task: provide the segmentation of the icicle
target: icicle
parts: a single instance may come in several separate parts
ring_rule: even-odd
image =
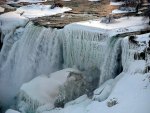
[[[63,38],[63,53],[64,63],[66,67],[71,67],[75,65],[79,68],[79,69],[84,70],[88,69],[92,67],[96,67],[99,68],[102,64],[104,58],[104,54],[105,50],[107,36],[100,34],[102,33],[97,32],[93,32],[81,30],[74,29],[70,27],[66,27],[64,30],[64,31],[65,38]]]
[[[9,52],[13,46],[21,37],[24,31],[24,28],[19,28],[14,31],[11,31],[10,33],[6,35],[3,41],[3,47],[0,53],[0,67],[2,67],[7,59]]]
[[[105,53],[106,53],[103,65],[101,67],[100,82],[99,81],[100,85],[104,83],[107,80],[111,79],[115,77],[122,71],[121,68],[122,67],[121,60],[121,39],[118,37],[111,37],[108,42],[107,45],[107,50],[106,48]]]

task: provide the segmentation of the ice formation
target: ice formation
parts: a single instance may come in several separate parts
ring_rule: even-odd
[[[132,42],[139,42],[138,46],[134,44],[129,43],[129,37],[123,38],[117,37],[116,34],[138,31],[142,29],[145,29],[147,20],[143,24],[142,17],[131,17],[130,21],[126,18],[117,19],[115,24],[113,23],[108,25],[99,22],[99,20],[89,21],[67,25],[65,28],[60,30],[56,29],[47,28],[40,26],[36,26],[30,23],[24,28],[20,28],[7,34],[3,40],[4,44],[0,54],[0,102],[2,105],[9,106],[14,102],[21,86],[23,84],[30,81],[31,80],[36,80],[41,77],[32,79],[40,75],[49,75],[54,72],[66,68],[75,67],[81,71],[82,71],[85,76],[85,79],[90,83],[94,83],[90,90],[94,90],[98,85],[98,81],[101,86],[98,90],[94,92],[93,100],[103,101],[108,99],[116,83],[120,78],[113,79],[118,75],[122,77],[127,73],[131,74],[136,73],[143,73],[149,71],[149,62],[148,58],[149,54],[145,54],[148,57],[140,56],[143,51],[149,51],[148,46],[148,40],[144,41],[140,37]],[[31,106],[32,111],[36,112],[37,106],[39,111],[42,109],[48,109],[46,108],[52,104],[47,103],[48,99],[46,99],[46,103],[42,104],[38,104],[38,102],[30,102],[37,103],[30,106],[26,102],[20,101],[20,106],[24,106],[21,110],[25,108],[30,109]],[[27,97],[24,92],[20,95],[25,95],[23,99],[28,100],[28,95]],[[69,87],[66,88],[62,87],[63,91],[64,90],[72,89]],[[52,80],[49,81],[51,82],[47,81],[48,85],[51,85]],[[139,62],[142,66],[140,67],[136,66]],[[88,97],[92,95],[89,90]],[[62,93],[60,100],[62,99],[64,94]],[[47,94],[47,92],[42,91],[43,94]],[[43,77],[44,81],[48,79]],[[133,24],[129,25],[131,21]],[[61,80],[63,78],[57,77]],[[138,50],[135,49],[139,46]],[[70,99],[66,100],[67,103]],[[148,33],[145,37],[148,37]],[[136,58],[139,61],[135,61]],[[135,66],[135,69],[131,69]],[[87,98],[86,100],[89,102]],[[112,79],[109,81],[107,80]]]
[[[15,41],[15,38],[13,41],[13,38],[9,38],[4,41],[4,45],[0,56],[0,64],[2,64],[0,68],[0,96],[3,98],[0,98],[0,102],[4,103],[2,104],[4,105],[11,104],[13,97],[15,96],[19,89],[22,84],[30,80],[39,75],[43,74],[47,75],[50,73],[58,70],[61,69],[61,65],[62,59],[60,55],[61,53],[60,45],[61,45],[58,38],[56,34],[57,30],[48,29],[41,27],[37,27],[31,24],[29,24],[25,29],[23,34],[20,38],[19,40]]]
[[[43,106],[50,105],[46,108],[50,109],[52,109],[55,107],[60,107],[64,106],[64,104],[70,101],[75,99],[80,96],[86,93],[86,92],[89,88],[88,85],[89,87],[88,83],[81,72],[75,69],[72,69],[68,68],[70,69],[65,69],[51,74],[48,76],[40,76],[34,79],[28,83],[24,84],[21,88],[18,98],[18,107],[19,111],[27,113],[35,112],[38,107]],[[39,112],[38,109],[37,112]]]
[[[60,109],[56,108],[52,110],[46,110],[40,113],[69,113],[71,110],[71,113],[96,113],[100,111],[103,113],[125,113],[129,112],[136,113],[148,113],[150,110],[149,106],[150,102],[149,96],[150,92],[150,77],[149,70],[144,71],[149,64],[150,57],[149,56],[149,37],[150,33],[142,35],[137,35],[134,41],[137,42],[135,43],[130,41],[130,37],[128,37],[122,38],[121,44],[122,54],[122,58],[123,72],[118,75],[115,79],[111,79],[107,81],[97,89],[94,92],[93,100],[86,98],[86,96],[79,97],[79,98],[66,104],[65,107]],[[146,49],[145,55],[145,61],[143,56],[139,56],[138,59],[134,59],[137,57],[135,57],[137,52],[140,53],[144,51]],[[132,105],[132,110],[131,108]]]
[[[15,31],[16,28],[23,27],[26,25],[29,20],[27,18],[20,16],[21,15],[14,12],[7,12],[9,13],[5,13],[1,15],[0,16],[0,31],[2,35],[1,40],[2,42],[5,35],[10,33],[11,31]]]
[[[104,57],[104,53],[106,46],[106,41],[108,37],[107,34],[104,34],[100,32],[92,32],[80,29],[74,28],[74,26],[68,25],[70,26],[66,26],[66,29],[65,27],[64,32],[65,38],[61,39],[63,40],[63,55],[65,67],[70,67],[75,65],[81,70],[86,70],[93,67],[93,68],[97,68],[99,69],[102,64]]]

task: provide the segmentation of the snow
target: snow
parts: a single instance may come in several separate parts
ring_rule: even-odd
[[[5,9],[1,7],[0,8],[0,13],[4,12]]]
[[[133,73],[135,72],[131,70],[136,68],[137,69],[136,72],[143,73],[144,70],[143,70],[149,61],[149,56],[147,52],[145,55],[146,56],[145,59],[147,61],[145,61],[142,59],[138,59],[138,61],[136,61],[134,60],[135,54],[139,53],[144,52],[145,49],[148,48],[149,43],[148,45],[148,43],[150,39],[149,40],[149,36],[150,34],[149,33],[141,35],[136,35],[137,38],[135,38],[135,41],[138,41],[138,46],[135,44],[130,44],[128,40],[129,40],[129,37],[125,37],[122,42],[122,63],[124,68],[124,72],[128,71],[127,70],[131,72],[132,73]],[[138,65],[140,65],[137,63],[141,63],[140,64],[142,68],[143,69],[138,69]]]
[[[94,2],[97,1],[95,2],[100,1],[102,0],[89,0],[88,1]]]
[[[27,18],[20,16],[21,15],[14,12],[7,12],[9,13],[5,13],[1,15],[0,16],[0,30],[2,31],[3,35],[5,35],[9,33],[10,31],[14,30],[18,27],[21,27],[26,25],[29,20]]]
[[[123,2],[110,2],[110,5],[115,6],[119,6],[125,3]]]
[[[57,72],[53,73],[49,75],[51,77],[45,76],[44,75],[33,79],[33,80],[27,83],[23,84],[23,85],[20,90],[24,92],[31,98],[34,100],[35,100],[43,104],[50,102],[54,102],[51,100],[55,99],[58,94],[59,90],[59,88],[58,87],[64,84],[66,81],[68,77],[69,73],[73,71],[75,72],[78,70],[72,69],[63,69],[65,70],[61,70]]]
[[[65,105],[65,109],[61,108],[56,108],[52,110],[48,111],[49,110],[41,112],[42,113],[71,113],[69,112],[74,113],[86,113],[85,110],[86,110],[86,106],[91,103],[91,99],[90,99],[85,95],[84,95],[80,97],[75,100],[70,102]]]
[[[70,0],[61,0],[64,1],[72,1]]]
[[[19,98],[21,98],[18,100],[19,104],[18,105],[20,110],[22,111],[22,110],[26,112],[33,111],[35,112],[37,108],[38,107],[42,105],[42,106],[48,104],[50,105],[47,107],[54,108],[54,103],[57,97],[60,92],[59,91],[59,87],[63,85],[67,80],[68,74],[69,76],[69,71],[71,71],[74,69],[66,69],[61,71],[53,73],[50,77],[46,76],[45,75],[34,78],[34,79],[27,83],[23,84],[20,90]],[[27,109],[25,105],[27,104],[29,106]],[[22,101],[24,101],[26,104],[23,104],[22,105]],[[26,99],[23,99],[24,98]]]
[[[32,3],[37,3],[46,2],[48,0],[7,0],[7,3],[12,4],[17,3],[15,4],[23,2]]]
[[[4,113],[20,113],[20,112],[10,109],[9,109]]]
[[[118,19],[117,20],[116,18],[114,23],[107,24],[103,23],[100,23],[100,21],[101,19],[96,20],[92,20],[81,22],[74,23],[69,25],[68,26],[76,28],[83,30],[83,29],[87,30],[91,32],[93,31],[94,32],[100,32],[104,34],[105,33],[106,35],[106,33],[110,35],[110,36],[114,36],[116,34],[126,33],[129,32],[138,31],[147,27],[148,27],[148,19],[144,21],[143,22],[143,17],[123,17]]]
[[[149,40],[150,34],[150,33],[148,33],[141,35],[137,35],[137,36],[136,40],[140,42],[146,41],[146,43],[147,45]]]
[[[150,94],[150,90],[148,88],[146,89],[144,88],[148,81],[144,82],[143,83],[143,79],[145,79],[146,75],[140,74],[133,75],[127,74],[125,74],[123,78],[120,79],[113,91],[107,100],[101,103],[99,102],[94,102],[87,107],[87,113],[97,113],[97,111],[101,111],[103,113],[138,113],[149,113],[150,110],[149,105],[150,104],[148,96]],[[107,102],[111,100],[109,99],[116,98],[118,102],[118,104],[117,104],[112,107],[107,107]],[[130,108],[132,105],[132,109]]]
[[[150,83],[148,79],[149,74],[142,74],[138,73],[134,74],[126,73],[123,72],[121,77],[113,89],[111,93],[107,99],[101,102],[97,101],[98,100],[94,101],[89,99],[82,100],[82,97],[79,98],[69,103],[74,103],[72,104],[66,104],[64,108],[60,109],[56,109],[58,108],[48,111],[41,112],[44,113],[70,113],[71,110],[71,113],[96,113],[99,111],[101,111],[103,113],[149,113],[150,109],[149,107],[150,101],[149,97],[150,91]],[[109,101],[113,100],[114,98],[117,102],[117,104],[112,106],[113,107],[108,107],[107,104]],[[139,66],[138,64],[139,68],[140,68],[140,65]],[[132,110],[131,108],[132,105]],[[135,69],[134,71],[136,71]],[[97,92],[96,90],[95,92]],[[79,104],[78,102],[79,100]],[[88,100],[88,104],[87,102]],[[140,64],[140,61],[139,63]]]
[[[138,27],[136,28],[140,29],[142,28],[137,28],[142,25],[143,25],[144,28],[146,23],[147,25],[148,21],[149,20],[143,21],[143,17],[121,17],[123,18],[115,19],[115,22],[113,23],[108,24],[102,23],[100,23],[100,20],[93,20],[82,22],[75,23],[75,24],[84,26],[89,27],[96,28],[104,30],[110,30],[119,29],[123,29],[121,28],[127,29],[131,27]],[[127,30],[126,31],[127,33]]]
[[[116,78],[112,79],[110,79],[105,82],[94,91],[94,94],[92,98],[93,101],[97,101],[101,102],[107,99],[111,93],[113,89],[116,84],[124,74],[125,73],[123,73],[119,74]]]
[[[22,16],[29,18],[35,18],[45,16],[55,15],[60,13],[64,13],[64,12],[72,10],[71,8],[65,7],[59,8],[61,7],[57,7],[53,9],[50,9],[51,5],[47,5],[37,4],[33,4],[31,5],[23,6],[17,9],[17,12],[22,13],[23,13]]]
[[[142,74],[142,72],[143,74],[146,66],[146,62],[143,60],[140,60],[132,62],[129,68],[129,73],[133,74],[140,73]],[[139,66],[140,63],[140,68]]]
[[[116,9],[112,11],[112,14],[122,14],[127,13],[136,12],[131,10],[132,11],[125,11],[117,9]]]
[[[79,76],[75,75],[71,75],[70,72],[79,73],[80,73],[78,70],[70,68],[66,69],[64,69],[57,72],[53,73],[48,76],[39,76],[30,81],[30,82],[23,84],[20,90],[18,104],[20,112],[22,110],[28,112],[32,112],[36,111],[37,107],[41,106],[43,106],[39,108],[38,111],[41,111],[41,109],[47,109],[47,104],[51,109],[54,108],[54,103],[58,102],[57,99],[62,99],[71,98],[73,99],[77,92],[79,96],[83,93],[82,90],[83,92],[82,88],[85,86],[82,83],[83,81],[79,80],[84,78],[79,78]],[[74,89],[73,86],[74,88],[74,84],[76,84],[77,88],[81,90],[82,91],[74,90],[72,93],[70,87]],[[30,107],[26,109],[26,105],[27,104]],[[69,90],[69,92],[71,94],[65,94],[68,93],[67,90]],[[60,96],[64,96],[64,98],[60,98]],[[73,94],[75,94],[71,97],[68,97]],[[25,102],[26,104],[21,104],[23,103],[21,102]],[[77,84],[77,81],[81,82]],[[81,87],[80,84],[81,84],[83,85]],[[68,87],[69,89],[65,89]],[[79,85],[79,87],[78,87],[77,85]],[[64,94],[62,93],[65,92]],[[24,110],[22,109],[25,108]]]

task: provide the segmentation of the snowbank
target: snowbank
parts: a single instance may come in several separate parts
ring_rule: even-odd
[[[150,102],[149,97],[150,92],[149,88],[145,88],[145,85],[150,83],[148,80],[144,81],[143,81],[146,77],[148,75],[137,74],[135,75],[125,74],[123,78],[116,84],[116,86],[111,94],[107,100],[101,103],[96,101],[89,105],[87,109],[88,112],[86,113],[97,113],[97,111],[101,111],[103,113],[128,113],[126,112],[133,113],[148,113],[150,110],[149,106]],[[117,104],[111,107],[108,107],[107,104],[112,98],[116,98],[117,102]],[[132,105],[132,109],[130,108]]]
[[[119,6],[124,4],[124,2],[110,2],[110,5],[115,6]]]
[[[52,110],[46,110],[42,112],[39,113],[71,113],[69,112],[74,113],[86,113],[86,106],[90,104],[91,103],[91,99],[90,99],[85,95],[84,95],[80,97],[75,100],[70,102],[65,105],[65,109],[61,108],[56,108]]]
[[[77,29],[84,30],[92,32],[92,31],[95,32],[99,32],[103,34],[109,34],[110,36],[110,37],[115,35],[118,34],[130,32],[139,31],[142,29],[149,28],[148,23],[148,19],[143,21],[143,17],[122,17],[124,18],[115,19],[115,22],[113,23],[108,24],[102,23],[100,23],[100,20],[102,19],[96,20],[92,20],[81,22],[74,23],[67,26],[66,27],[76,28]]]
[[[61,0],[64,1],[72,1],[70,0]]]
[[[50,9],[51,5],[47,5],[37,4],[33,4],[31,5],[23,6],[17,9],[17,12],[22,13],[22,16],[29,18],[35,18],[45,16],[55,15],[60,13],[64,13],[64,12],[72,10],[71,8],[65,7],[59,8],[61,7],[57,7],[53,9]]]
[[[135,12],[135,10],[126,11],[125,9],[125,11],[123,10],[116,9],[112,11],[112,14],[122,14]]]
[[[0,13],[4,12],[5,9],[1,7],[0,8]]]
[[[7,0],[7,3],[12,4],[17,3],[15,4],[23,2],[33,3],[46,2],[48,0]]]
[[[10,109],[9,109],[4,113],[20,113],[20,112]]]
[[[102,0],[100,0],[87,0],[93,2],[98,2]]]

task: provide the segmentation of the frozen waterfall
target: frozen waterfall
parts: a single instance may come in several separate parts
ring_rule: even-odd
[[[11,34],[11,36],[5,38],[4,45],[0,54],[0,65],[1,63],[0,70],[0,103],[2,103],[2,105],[11,105],[13,101],[14,97],[17,93],[21,85],[39,75],[43,74],[48,75],[48,74],[58,70],[61,69],[62,59],[61,54],[60,43],[57,34],[59,35],[58,31],[54,29],[49,29],[42,27],[38,27],[34,26],[31,22],[26,27],[22,36],[20,36],[17,38]],[[16,29],[16,31],[14,34],[18,31]]]
[[[75,67],[85,73],[86,79],[90,82],[94,83],[92,90],[99,84],[102,84],[109,79],[115,78],[122,70],[122,45],[121,47],[122,42],[122,38],[116,37],[110,37],[107,31],[99,30],[95,31],[75,28],[70,25],[66,26],[65,28],[60,30],[56,29],[47,28],[33,25],[32,23],[28,23],[28,24],[25,28],[21,28],[17,29],[13,32],[11,32],[8,36],[4,38],[4,44],[1,51],[0,56],[0,97],[1,95],[0,102],[4,105],[11,105],[15,98],[14,98],[17,94],[22,84],[31,80],[36,77],[40,75],[48,75],[58,70],[65,68],[70,68]],[[93,82],[92,80],[96,80]]]
[[[95,68],[99,69],[100,73],[100,84],[104,83],[107,80],[115,77],[122,71],[121,54],[121,41],[122,39],[118,37],[108,37],[110,36],[106,33],[99,31],[100,32],[95,32],[78,29],[73,29],[69,24],[64,31],[65,35],[65,38],[63,38],[63,54],[64,62],[65,66],[69,67],[76,66],[81,70],[88,70],[91,68]]]
[[[104,83],[106,81],[110,79],[114,78],[122,72],[122,66],[121,51],[122,53],[121,43],[122,39],[118,37],[114,37],[116,36],[112,37],[109,40],[108,38],[106,50],[105,52],[106,52],[103,65],[101,67],[101,71],[100,80],[99,84],[100,82],[100,85]]]

